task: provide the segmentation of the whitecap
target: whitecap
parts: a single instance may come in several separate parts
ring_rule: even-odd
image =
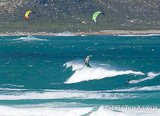
[[[49,41],[46,39],[42,39],[31,36],[26,36],[28,37],[21,37],[13,40],[20,41]]]
[[[58,33],[54,35],[56,36],[77,36],[75,34],[67,31],[66,31],[62,33]]]
[[[144,73],[139,71],[128,70],[124,70],[118,71],[119,70],[110,69],[98,66],[95,66],[91,68],[84,66],[82,63],[74,61],[70,61],[72,62],[68,62],[63,65],[67,67],[65,68],[67,68],[71,67],[74,72],[69,79],[66,79],[68,80],[63,83],[67,84],[76,83],[84,81],[97,80],[109,77],[113,77],[121,75],[130,75],[128,74],[135,75],[144,75]]]
[[[1,93],[0,96],[0,100],[23,100],[38,99],[36,100],[45,99],[124,99],[129,98],[127,99],[139,97],[139,95],[132,93],[134,94],[126,93],[109,93],[101,91],[88,91],[72,90],[44,90],[40,92],[36,91],[24,91],[14,90],[13,92]]]
[[[9,106],[11,107],[5,106],[0,106],[0,108],[1,116],[54,116],[52,115],[61,116],[80,116],[87,113],[88,112],[93,108],[87,107],[79,107],[65,108],[61,107],[63,108],[56,108],[46,107],[48,106],[44,107],[17,107]]]
[[[156,108],[157,107],[153,108],[150,108],[150,109],[146,107],[139,107],[141,106],[137,107],[121,106],[100,106],[98,109],[92,112],[91,112],[89,116],[159,116],[160,112],[160,109]]]
[[[131,84],[136,84],[144,81],[151,80],[160,75],[160,73],[148,72],[150,73],[148,73],[146,78],[144,78],[137,80],[132,80],[128,82]]]
[[[13,87],[17,87],[20,88],[24,87],[24,85],[20,85],[12,84],[2,84],[1,86]]]
[[[107,90],[104,91],[107,92],[131,92],[144,91],[160,91],[160,86],[159,85],[157,86],[148,86],[140,87],[136,87],[121,89]]]

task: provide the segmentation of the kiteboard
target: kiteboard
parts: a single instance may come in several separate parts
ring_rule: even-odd
[[[92,68],[90,64],[85,64],[88,68]]]

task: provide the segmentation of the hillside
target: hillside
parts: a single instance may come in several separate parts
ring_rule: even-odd
[[[70,31],[74,32],[83,31],[88,31],[111,30],[160,30],[160,1],[158,0],[0,0],[0,32],[6,32],[22,31],[37,32],[41,31],[52,32],[57,32]],[[96,24],[91,20],[92,14],[98,10],[103,11],[106,16],[100,15]],[[27,9],[30,9],[36,13],[32,13],[29,21],[24,20],[23,15]]]

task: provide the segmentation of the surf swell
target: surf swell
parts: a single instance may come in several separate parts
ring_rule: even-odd
[[[157,86],[151,86],[137,87],[130,88],[122,89],[109,90],[105,90],[105,92],[132,92],[145,91],[160,91],[160,86],[159,85]]]
[[[8,107],[6,106],[0,106],[0,108],[1,116],[54,116],[52,115],[56,114],[56,116],[63,116],[65,113],[65,116],[80,116],[87,113],[88,112],[93,108],[89,107],[75,107],[69,108],[65,107],[59,108],[55,108],[47,106],[27,106],[23,105],[25,106],[17,106],[19,107],[13,106]]]
[[[122,71],[113,70],[113,69],[111,70],[107,68],[99,66],[94,66],[91,68],[89,68],[83,65],[81,62],[71,61],[72,62],[68,62],[65,64],[63,65],[67,68],[70,68],[71,67],[74,72],[68,80],[63,83],[67,84],[76,83],[80,82],[93,80],[97,80],[109,77],[113,77],[121,75],[130,75],[128,74],[135,75],[143,75],[145,74],[139,71],[125,70],[126,71],[120,70]]]
[[[55,36],[75,36],[75,34],[67,31],[66,32],[60,33],[55,34]]]
[[[158,115],[160,111],[159,109],[155,108],[148,110],[148,109],[144,107],[144,108],[128,107],[127,106],[123,107],[122,105],[122,107],[118,106],[111,106],[113,107],[105,106],[100,106],[100,107],[95,110],[96,111],[90,112],[92,113],[88,116],[100,116],[98,115],[103,116],[107,116],[105,115],[112,116],[131,116],[129,115],[134,116],[158,116]]]
[[[150,72],[147,74],[147,77],[142,79],[136,80],[132,80],[128,83],[132,84],[135,84],[145,81],[153,79],[156,77],[160,75],[160,73],[156,73]]]
[[[61,108],[57,107],[57,108],[46,106],[45,107],[43,106],[34,107],[29,105],[29,106],[9,106],[10,107],[4,106],[0,106],[0,109],[1,115],[6,116],[42,116],[53,116],[53,114],[56,114],[56,116],[63,116],[65,113],[65,116],[159,116],[160,110],[160,109],[155,108],[148,110],[148,108],[140,109],[141,108],[133,109],[127,109],[127,107],[126,106],[116,107],[118,106],[109,107],[109,106],[91,107],[63,107]],[[126,109],[124,108],[126,107]]]
[[[31,36],[27,36],[25,37],[21,37],[13,40],[22,41],[47,41],[47,39],[42,39]]]
[[[101,91],[88,91],[72,90],[44,90],[43,92],[33,91],[27,91],[22,89],[22,90],[17,89],[19,90],[12,89],[14,90],[10,90],[10,93],[8,93],[5,91],[2,92],[0,96],[0,100],[30,100],[35,99],[39,100],[43,99],[124,99],[128,98],[129,99],[134,98],[139,96],[137,94],[133,94],[115,93],[109,93]]]
[[[0,96],[0,100],[24,100],[39,99],[37,100],[44,99],[42,100],[47,99],[108,99],[112,100],[121,99],[129,99],[138,98],[144,96],[146,96],[146,94],[141,95],[134,92],[147,91],[158,91],[160,90],[160,86],[146,86],[142,87],[137,87],[122,89],[105,90],[103,91],[91,91],[73,90],[49,90],[49,89],[38,91],[34,90],[22,89],[16,89],[4,88],[0,88],[1,91]],[[133,92],[135,93],[132,93]]]

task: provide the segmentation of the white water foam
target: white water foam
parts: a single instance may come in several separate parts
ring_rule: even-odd
[[[23,89],[11,88],[0,88],[0,91],[23,91],[28,89]]]
[[[55,36],[75,36],[75,34],[67,31],[66,32],[55,34]]]
[[[72,71],[80,70],[85,66],[79,61],[71,61],[66,63],[62,66],[66,67],[66,69],[71,67],[72,69]],[[74,67],[73,65],[74,63]]]
[[[55,92],[61,92],[65,91],[73,93],[85,93],[89,92],[90,93],[94,92],[92,93],[98,92],[96,93],[101,93],[101,96],[105,96],[107,95],[103,95],[102,91],[103,92],[105,93],[106,92],[131,92],[135,91],[133,92],[140,91],[160,91],[160,85],[156,85],[158,86],[151,86],[137,87],[128,88],[122,89],[115,89],[111,90],[99,91],[91,91],[93,92],[89,91],[83,91],[69,90],[56,90],[58,91],[54,90],[47,89],[43,89],[40,91]],[[5,92],[10,91],[14,91],[12,92],[16,91],[18,92],[21,91],[35,91],[37,90],[23,89],[19,89],[15,88],[17,89],[11,88],[0,88],[1,91],[7,91]],[[75,98],[76,98],[76,96],[72,96]],[[71,94],[73,95],[75,94]],[[60,98],[62,98],[61,96]]]
[[[137,107],[137,109],[133,107],[130,108],[132,109],[127,109],[126,107],[126,109],[122,107],[117,107],[116,109],[116,106],[113,110],[113,106],[109,108],[109,106],[103,106],[99,107],[96,111],[94,111],[88,116],[159,116],[160,114],[160,109],[154,108],[156,109],[149,109],[149,110],[146,108],[142,109],[144,108],[139,109],[141,108],[138,109]]]
[[[156,108],[154,109],[150,109],[150,110],[146,108],[144,109],[138,110],[140,109],[126,109],[118,107],[113,109],[110,109],[109,106],[91,107],[71,107],[71,105],[68,109],[67,107],[54,108],[46,106],[38,107],[21,107],[9,106],[11,107],[5,106],[0,106],[0,108],[1,116],[54,116],[52,115],[61,116],[159,116],[160,114],[160,109]]]
[[[60,116],[83,116],[81,115],[85,114],[91,110],[93,108],[87,107],[80,107],[64,108],[52,108],[45,106],[47,107],[41,107],[35,108],[31,107],[21,108],[17,107],[19,108],[14,107],[0,106],[0,115],[3,116],[55,116],[53,115]]]
[[[145,74],[139,71],[135,71],[129,70],[123,71],[111,70],[103,67],[97,66],[90,68],[83,65],[82,63],[74,61],[70,61],[72,62],[68,62],[65,64],[63,65],[67,68],[71,67],[73,71],[75,71],[71,77],[66,81],[63,83],[67,84],[76,83],[84,81],[97,80],[109,77],[113,77],[121,75],[126,75],[130,74],[135,75],[143,75]]]
[[[108,99],[112,100],[119,99],[130,99],[142,97],[144,95],[140,94],[133,93],[131,92],[142,91],[160,91],[160,86],[146,86],[144,87],[136,87],[124,89],[104,90],[106,91],[89,91],[71,90],[51,90],[47,89],[45,90],[41,90],[41,92],[35,91],[37,90],[22,89],[18,89],[0,88],[0,90],[3,92],[1,93],[0,94],[0,100],[19,100],[36,99],[72,99]],[[120,93],[122,92],[130,92],[128,93]]]
[[[49,41],[46,39],[42,39],[31,36],[26,36],[28,37],[21,37],[13,40],[22,41]]]
[[[129,88],[125,89],[121,89],[109,90],[105,90],[105,92],[130,92],[143,91],[160,91],[160,86],[159,85],[157,86],[151,86],[137,87]]]
[[[24,85],[20,85],[10,84],[4,84],[0,85],[1,86],[13,87],[17,87],[20,88],[24,87]]]
[[[132,80],[128,82],[131,84],[136,84],[147,80],[151,80],[160,75],[160,73],[156,73],[150,72],[147,74],[147,77],[142,79],[136,80]]]
[[[38,100],[41,99],[124,99],[128,98],[128,99],[132,98],[136,98],[140,96],[139,95],[132,93],[134,94],[130,93],[110,93],[98,91],[87,91],[65,90],[54,90],[52,91],[46,91],[42,92],[32,91],[23,92],[19,91],[16,91],[4,93],[4,92],[0,94],[0,100],[21,100],[38,99]]]

